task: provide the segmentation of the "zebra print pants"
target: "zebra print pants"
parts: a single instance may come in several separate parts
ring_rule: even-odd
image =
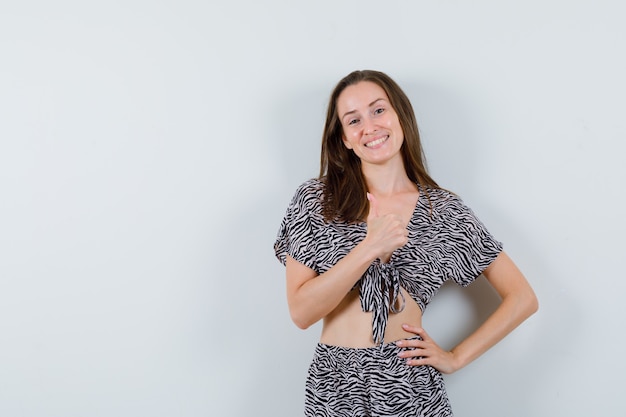
[[[320,344],[316,347],[306,382],[305,417],[380,417],[384,416],[405,417],[441,417],[453,415],[447,395],[442,375],[431,366],[408,366],[403,359],[397,356],[401,349],[392,343],[370,348],[349,348]]]

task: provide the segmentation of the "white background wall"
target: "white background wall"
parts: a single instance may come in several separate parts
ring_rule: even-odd
[[[625,6],[619,1],[407,1],[263,1],[135,0],[96,2],[3,1],[0,6],[0,416],[301,416],[304,377],[320,327],[299,331],[289,320],[284,293],[284,269],[274,258],[272,246],[280,220],[297,184],[317,174],[320,137],[327,97],[336,82],[353,69],[380,69],[398,80],[414,103],[432,173],[441,185],[460,194],[502,242],[536,289],[541,311],[475,363],[446,379],[457,416],[624,416],[625,357],[624,202],[626,118]],[[451,347],[494,307],[494,296],[482,281],[465,291],[446,285],[425,315],[425,326],[444,346]]]

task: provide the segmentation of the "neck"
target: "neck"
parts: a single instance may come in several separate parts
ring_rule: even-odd
[[[413,190],[417,187],[408,177],[402,163],[390,165],[389,164],[381,165],[367,165],[362,166],[362,170],[369,191],[375,195],[383,197],[392,195],[399,192],[405,192],[409,190]]]

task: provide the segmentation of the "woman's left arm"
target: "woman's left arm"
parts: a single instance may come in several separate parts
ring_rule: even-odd
[[[404,330],[420,336],[422,340],[401,340],[395,343],[401,347],[415,348],[403,350],[400,356],[407,359],[407,363],[412,366],[429,365],[444,373],[452,373],[466,366],[502,339],[538,309],[537,297],[528,282],[512,260],[506,253],[501,252],[483,274],[500,296],[502,300],[498,307],[477,330],[450,351],[446,351],[439,347],[422,328],[407,325],[403,325]]]

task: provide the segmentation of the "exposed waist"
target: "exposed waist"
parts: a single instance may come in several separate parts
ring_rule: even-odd
[[[316,347],[314,355],[316,358],[329,357],[336,361],[353,363],[362,358],[368,358],[385,356],[397,358],[397,353],[406,348],[399,347],[393,342],[386,342],[379,346],[363,347],[350,347],[331,345],[319,342]],[[422,339],[416,335],[412,335],[411,339]]]
[[[320,343],[328,345],[345,347],[350,348],[367,348],[377,346],[372,336],[372,314],[361,311],[350,311],[338,316],[327,317],[324,321]],[[415,326],[421,327],[421,310],[409,308],[401,312],[389,315],[384,335],[384,343],[390,343],[401,339],[405,339],[415,337],[415,334],[407,332],[402,328],[402,324],[406,323]]]

